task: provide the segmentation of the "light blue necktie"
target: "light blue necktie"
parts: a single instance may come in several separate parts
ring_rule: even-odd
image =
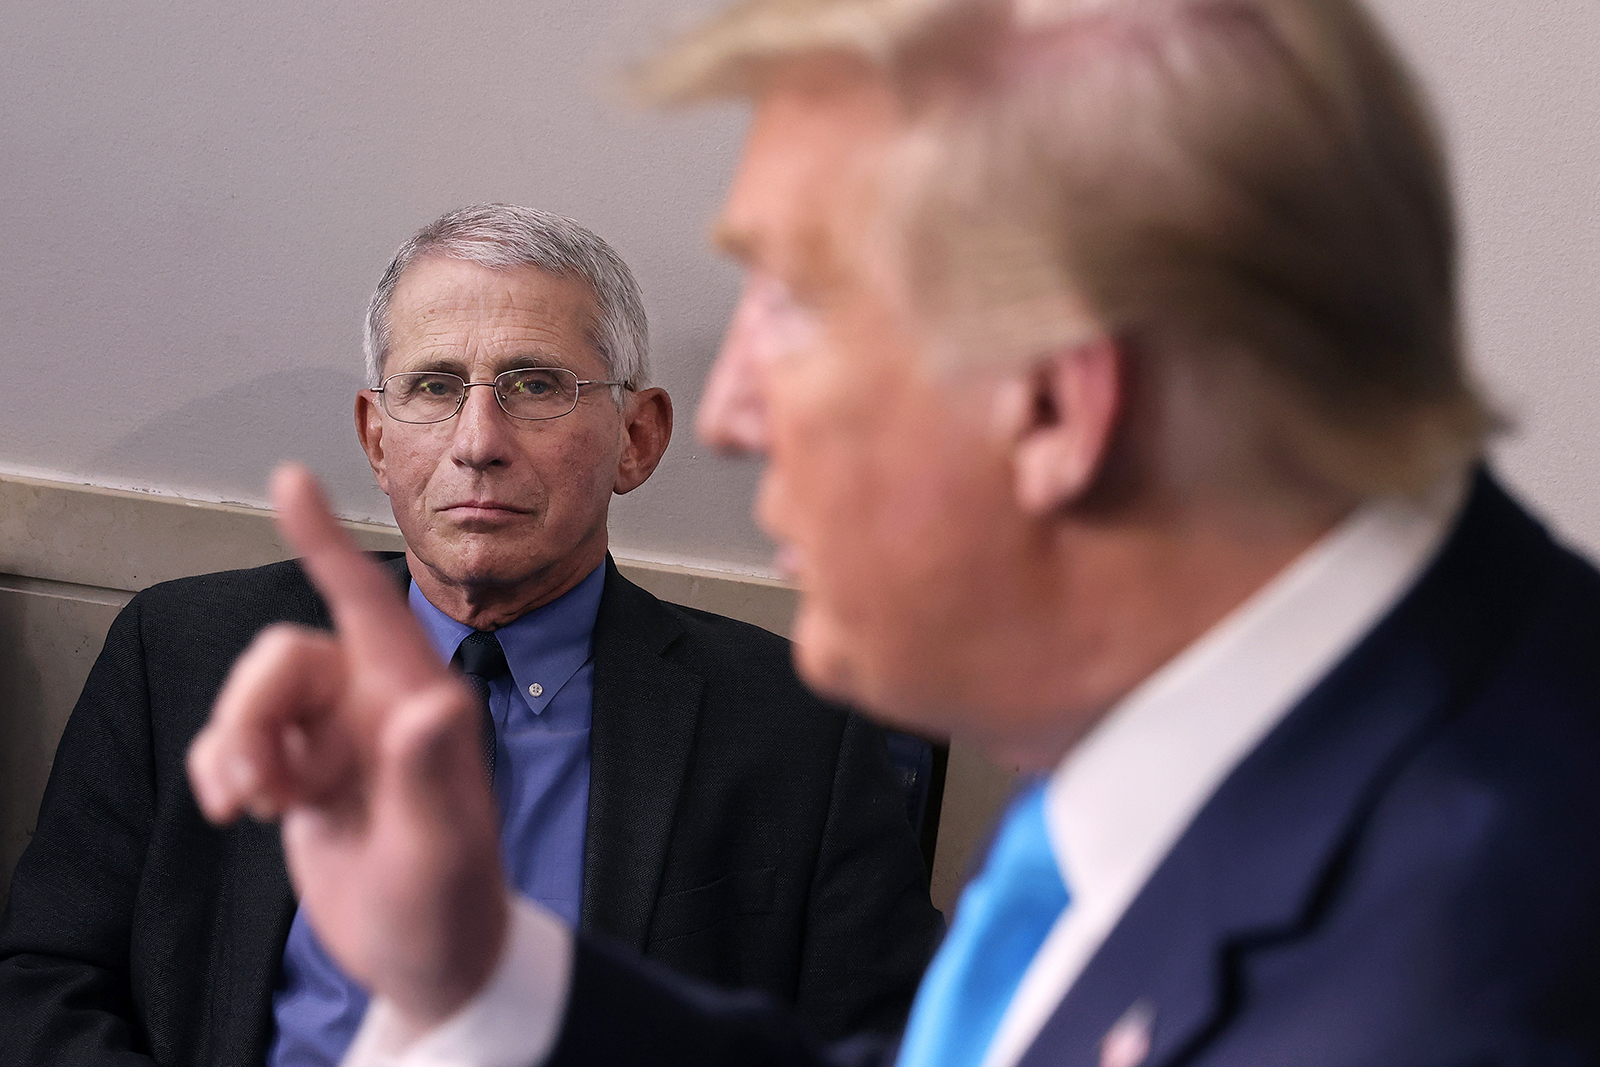
[[[1040,785],[1019,797],[1008,812],[981,874],[963,891],[953,925],[920,986],[897,1061],[897,1067],[978,1067],[1025,972],[1055,922],[1070,900],[1049,842],[1044,813],[1044,787]]]

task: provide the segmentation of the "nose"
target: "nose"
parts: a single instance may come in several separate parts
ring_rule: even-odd
[[[748,278],[717,358],[709,374],[697,417],[697,433],[704,443],[723,452],[735,454],[761,454],[767,445],[766,389],[770,367],[785,340],[776,331],[773,287],[779,283],[756,276]]]
[[[766,446],[766,425],[764,401],[757,379],[761,370],[750,355],[748,345],[742,344],[731,330],[709,374],[697,417],[697,432],[702,441],[719,451],[731,454],[760,454]]]
[[[500,407],[491,388],[479,388],[475,386],[468,389],[462,407],[453,421],[452,456],[457,463],[476,470],[502,465],[509,459],[510,434],[514,432],[510,419]]]

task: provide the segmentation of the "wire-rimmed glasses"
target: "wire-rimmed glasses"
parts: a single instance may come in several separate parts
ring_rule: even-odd
[[[414,424],[441,423],[453,417],[463,408],[469,388],[490,387],[501,409],[510,417],[527,421],[545,420],[561,417],[575,410],[582,390],[586,386],[628,387],[626,381],[582,380],[573,372],[564,368],[535,367],[504,370],[490,382],[469,382],[454,373],[438,371],[402,372],[390,375],[375,389],[384,412],[397,421]]]

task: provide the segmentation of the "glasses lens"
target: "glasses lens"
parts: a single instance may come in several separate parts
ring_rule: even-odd
[[[559,417],[572,411],[576,407],[578,389],[576,373],[558,368],[525,368],[505,372],[496,377],[496,393],[504,409],[513,417],[533,420]]]
[[[454,415],[460,405],[465,386],[464,381],[456,375],[439,372],[409,372],[392,375],[384,381],[383,401],[388,414],[399,421],[425,423],[442,421]]]

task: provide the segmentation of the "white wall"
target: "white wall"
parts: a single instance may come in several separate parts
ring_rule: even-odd
[[[1465,249],[1464,293],[1471,348],[1482,379],[1517,428],[1496,450],[1500,468],[1566,535],[1600,557],[1600,57],[1600,0],[1376,0],[1376,5],[1433,94],[1454,158]]]
[[[246,6],[181,0],[10,4],[0,42],[0,368],[0,469],[246,503],[259,500],[265,473],[280,456],[306,458],[327,476],[344,511],[362,518],[386,513],[350,431],[351,392],[359,385],[359,319],[368,293],[395,246],[415,227],[447,208],[490,198],[526,203],[576,216],[612,240],[638,271],[654,322],[658,379],[678,398],[679,435],[656,479],[615,508],[615,543],[632,555],[708,560],[759,570],[768,550],[746,516],[752,468],[709,458],[688,433],[699,383],[734,295],[735,275],[707,252],[703,234],[731,166],[743,118],[731,109],[674,117],[636,116],[607,96],[608,75],[673,22],[715,5],[664,0],[287,0]],[[1600,411],[1600,121],[1600,5],[1591,0],[1385,0],[1381,7],[1436,92],[1455,151],[1465,212],[1472,337],[1480,371],[1523,428],[1501,451],[1513,480],[1578,539],[1600,548]]]

